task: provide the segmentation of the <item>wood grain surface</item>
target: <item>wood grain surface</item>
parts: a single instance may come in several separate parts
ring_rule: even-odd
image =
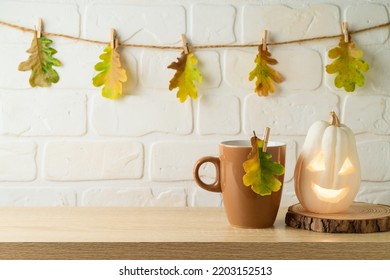
[[[29,208],[0,208],[0,259],[390,259],[390,232],[366,234],[331,234],[300,230],[285,226],[284,219],[287,209],[281,209],[274,227],[265,229],[244,229],[231,227],[227,221],[223,208],[84,208],[80,207],[58,208]]]
[[[321,232],[340,233],[367,233],[389,231],[390,229],[390,206],[377,204],[363,203],[353,203],[346,212],[334,214],[318,214],[309,212],[304,209],[301,204],[296,204],[289,207],[286,216],[286,224],[291,227],[296,228]]]

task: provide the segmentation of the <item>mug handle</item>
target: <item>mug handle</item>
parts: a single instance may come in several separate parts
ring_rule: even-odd
[[[197,162],[194,167],[193,175],[196,183],[201,187],[206,190],[212,192],[222,192],[221,188],[220,179],[220,159],[217,157],[205,156],[207,157],[200,158]],[[205,162],[209,162],[211,163],[215,166],[216,170],[216,180],[211,184],[207,184],[202,181],[199,176],[199,170],[202,164],[207,163]]]

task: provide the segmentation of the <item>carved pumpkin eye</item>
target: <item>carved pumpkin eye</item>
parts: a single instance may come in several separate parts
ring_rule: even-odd
[[[307,167],[310,171],[315,172],[324,171],[325,169],[324,155],[321,151],[316,157],[312,159],[310,163]],[[347,175],[353,172],[354,172],[354,167],[349,158],[346,158],[341,168],[338,173],[338,175]]]
[[[349,158],[346,158],[346,159],[343,164],[339,172],[337,173],[340,175],[346,175],[352,173],[354,171],[354,167]]]
[[[318,155],[313,158],[307,167],[309,170],[313,172],[324,171],[325,169],[324,155],[323,152],[320,152]]]

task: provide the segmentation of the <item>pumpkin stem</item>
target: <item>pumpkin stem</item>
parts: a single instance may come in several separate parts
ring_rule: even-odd
[[[341,124],[339,119],[334,111],[330,112],[331,119],[329,123],[331,123],[329,124],[337,127],[340,127]]]

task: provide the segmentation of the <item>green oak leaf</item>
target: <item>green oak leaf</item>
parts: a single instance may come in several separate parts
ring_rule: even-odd
[[[244,185],[248,187],[251,186],[251,189],[256,193],[262,196],[270,195],[272,192],[276,192],[280,190],[282,184],[274,175],[283,175],[285,171],[284,166],[276,162],[272,161],[272,155],[262,151],[264,141],[259,139],[255,136],[251,138],[252,150],[248,156],[248,160],[243,163],[243,167],[245,172],[246,172],[243,177],[243,181]]]
[[[57,72],[53,68],[53,66],[62,66],[61,62],[57,59],[52,56],[58,52],[54,49],[50,47],[50,46],[53,41],[43,36],[37,39],[37,34],[35,31],[31,45],[27,52],[31,54],[27,60],[19,64],[18,70],[23,71],[27,71],[31,70],[29,82],[32,87],[38,86],[41,87],[48,87],[53,83],[57,83],[59,80],[59,76]]]
[[[330,64],[326,66],[326,70],[328,74],[333,74],[337,73],[334,83],[337,88],[344,88],[348,92],[353,92],[356,85],[363,86],[365,82],[365,78],[362,73],[367,71],[369,67],[368,63],[361,59],[363,54],[362,50],[357,50],[352,40],[349,40],[349,43],[345,42],[344,37],[341,37],[338,47],[331,49],[328,53],[328,57],[335,60]]]

